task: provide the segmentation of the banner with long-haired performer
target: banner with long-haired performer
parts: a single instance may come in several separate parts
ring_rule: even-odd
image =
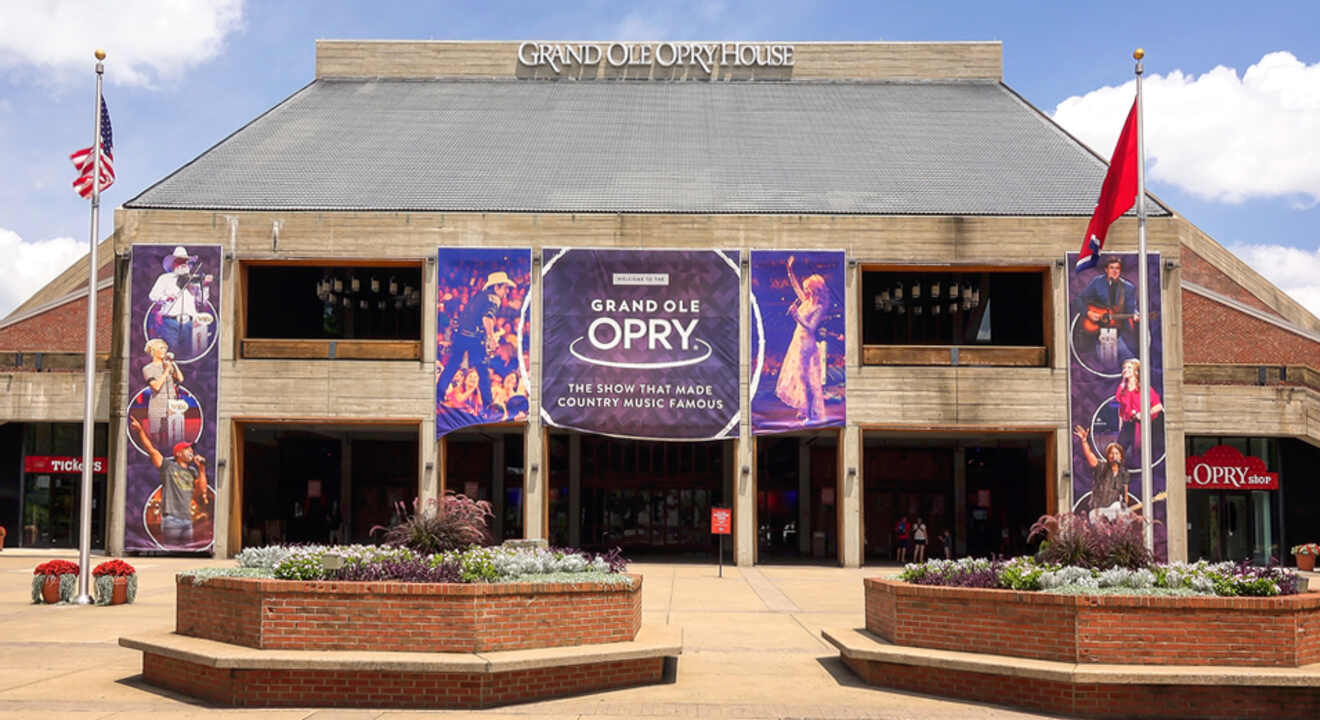
[[[530,290],[531,248],[475,248],[457,247],[438,250],[437,275],[436,433],[438,438],[461,428],[480,424],[525,421],[529,412],[531,308]]]
[[[839,251],[751,251],[751,422],[754,435],[807,429],[844,426],[846,414],[846,334],[844,295],[845,252]]]
[[[128,436],[125,547],[130,551],[209,551],[213,543],[215,483],[213,464],[217,439],[221,265],[221,246],[133,245],[130,284],[130,354],[126,367],[130,399],[125,427]]]
[[[739,388],[739,299],[741,275],[738,251],[702,250],[638,250],[546,248],[543,252],[543,308],[541,413],[548,425],[628,438],[675,440],[712,440],[737,436],[740,417]]]
[[[1142,507],[1141,448],[1141,399],[1138,322],[1138,256],[1134,253],[1106,253],[1094,267],[1080,271],[1076,270],[1077,253],[1068,253],[1070,426],[1074,511],[1113,514],[1125,511],[1140,512],[1154,522],[1154,548],[1157,559],[1167,559],[1167,504],[1163,392],[1163,339],[1161,313],[1160,254],[1147,252],[1149,331],[1150,389],[1152,480],[1152,509]]]

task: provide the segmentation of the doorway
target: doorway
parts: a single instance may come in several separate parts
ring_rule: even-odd
[[[1054,471],[1048,453],[1051,435],[1038,433],[1009,433],[989,435],[866,431],[863,436],[863,504],[864,558],[873,562],[898,562],[901,544],[896,527],[903,518],[912,527],[919,518],[926,525],[926,559],[941,558],[948,557],[1032,554],[1036,545],[1027,540],[1029,526],[1047,510],[1048,481]],[[911,562],[913,539],[909,534],[908,550],[900,556]]]
[[[445,443],[445,468],[444,487],[446,491],[489,502],[493,513],[489,528],[493,539],[497,542],[524,537],[524,430],[510,431],[461,431],[446,435],[441,442]]]
[[[239,524],[244,547],[283,543],[373,543],[379,538],[372,528],[388,526],[408,509],[419,491],[417,425],[264,424],[240,423],[236,434],[242,449],[241,486],[237,506],[242,510]]]
[[[839,458],[838,434],[835,430],[810,433],[761,437],[756,439],[757,563],[803,563],[838,564],[838,512],[837,489]]]
[[[732,441],[690,442],[643,441],[572,432],[550,432],[547,446],[550,531],[552,544],[563,544],[601,551],[619,547],[630,555],[664,555],[670,558],[712,560],[717,556],[719,539],[710,532],[711,507],[728,507],[731,503]],[[731,557],[731,543],[725,539],[726,557]]]
[[[1215,491],[1198,489],[1187,491],[1187,510],[1189,530],[1189,560],[1194,561],[1203,559],[1213,562],[1249,560],[1256,564],[1264,565],[1271,561],[1272,550],[1277,548],[1274,539],[1276,531],[1273,527],[1275,493],[1263,490],[1249,491]]]

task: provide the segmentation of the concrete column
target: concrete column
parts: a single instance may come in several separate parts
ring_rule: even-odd
[[[842,446],[838,471],[837,496],[839,525],[837,529],[840,563],[846,567],[860,567],[864,561],[865,549],[864,542],[863,493],[864,479],[862,462],[863,454],[862,449],[863,435],[860,428],[847,416],[845,426],[840,438]],[[845,326],[848,330],[848,340],[845,344],[845,367],[849,384],[854,386],[860,378],[862,336],[858,335],[861,327],[858,304],[861,273],[860,266],[853,266],[845,269],[845,289],[843,293],[845,309]]]
[[[579,433],[574,432],[569,435],[569,499],[568,544],[572,547],[579,547],[581,543],[581,437]]]
[[[733,509],[735,564],[739,566],[755,565],[758,540],[757,535],[755,467],[755,441],[750,430],[750,332],[739,332],[739,349],[740,417],[738,441],[735,454]],[[739,328],[750,328],[750,274],[745,265],[740,264]],[[748,259],[745,249],[741,254],[742,261]]]
[[[437,256],[434,251],[428,258],[422,273],[421,282],[421,319],[422,363],[432,370],[432,383],[434,383],[437,357],[436,326],[437,321],[436,312],[438,297],[437,269],[435,264]]]
[[[1054,432],[1055,455],[1057,459],[1056,476],[1056,486],[1057,508],[1047,508],[1047,512],[1058,513],[1070,511],[1074,502],[1072,474],[1074,470],[1071,466],[1073,448],[1072,443],[1076,440],[1069,426]]]
[[[542,322],[542,296],[541,259],[537,251],[533,250],[531,279],[527,298],[533,302],[531,310],[531,321],[535,334],[529,350],[529,373],[532,379],[528,390],[529,410],[524,439],[524,490],[523,521],[525,538],[548,538],[548,529],[545,522],[549,495],[546,480],[543,425],[540,414],[540,401],[542,358],[542,340],[539,334],[544,326]]]
[[[231,423],[218,420],[216,430],[215,458],[208,458],[208,480],[216,490],[213,500],[213,553],[216,558],[227,558],[231,556],[231,513],[234,498],[236,497],[230,448],[232,444],[230,430]],[[241,546],[241,522],[236,530],[240,537],[234,538],[236,548]],[[217,461],[221,458],[225,459],[225,467],[221,469]]]
[[[845,429],[842,438],[843,446],[840,483],[837,500],[840,504],[840,525],[838,532],[841,562],[844,567],[860,567],[864,560],[862,517],[863,488],[864,482],[862,471],[862,434],[860,428],[854,424],[848,424]]]
[[[419,454],[419,461],[418,465],[420,472],[418,496],[423,503],[440,497],[442,493],[440,476],[443,470],[437,448],[438,444],[435,437],[435,421],[434,416],[426,416],[420,424],[418,432]]]
[[[494,517],[491,526],[491,530],[496,542],[500,542],[504,537],[503,524],[505,505],[504,478],[504,446],[505,440],[503,435],[497,435],[492,443],[491,470],[491,501]],[[526,505],[524,505],[524,514],[526,511]],[[524,484],[527,479],[524,475]],[[523,524],[526,528],[526,520]]]
[[[955,551],[960,557],[967,554],[967,514],[966,465],[965,448],[960,445],[955,447],[954,454],[954,470],[955,539]]]
[[[109,405],[108,412],[107,507],[106,549],[111,555],[122,556],[125,549],[127,461],[128,444],[126,430],[126,410],[129,399],[125,368],[128,367],[130,329],[130,259],[116,256],[114,294],[109,373],[107,377]],[[120,247],[117,240],[116,252],[127,248]]]
[[[805,556],[810,554],[811,548],[811,511],[813,504],[811,474],[810,448],[808,444],[810,438],[803,437],[798,439],[798,473],[799,479],[798,546],[799,552]]]

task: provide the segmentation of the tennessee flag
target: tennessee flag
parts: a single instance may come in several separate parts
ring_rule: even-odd
[[[1095,210],[1086,231],[1076,266],[1078,270],[1095,267],[1110,225],[1134,205],[1138,188],[1138,166],[1137,105],[1135,99],[1114,150]]]

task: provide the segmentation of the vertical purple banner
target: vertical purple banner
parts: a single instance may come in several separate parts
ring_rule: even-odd
[[[706,440],[737,436],[739,419],[739,316],[740,272],[738,251],[698,250],[606,250],[546,248],[543,252],[543,337],[541,415],[550,425],[609,435],[641,439]]]
[[[843,291],[845,258],[843,251],[752,251],[751,256],[752,347],[751,404],[752,433],[763,434],[806,429],[845,426],[846,409],[846,329]]]
[[[1138,261],[1136,253],[1104,253],[1094,268],[1076,271],[1077,253],[1068,253],[1070,422],[1073,442],[1072,463],[1074,511],[1133,509],[1155,520],[1155,554],[1159,560],[1167,559],[1166,453],[1163,404],[1163,340],[1161,310],[1161,265],[1158,253],[1147,254],[1150,355],[1150,382],[1153,511],[1141,506],[1141,478],[1140,419],[1141,401],[1138,323]]]
[[[490,423],[526,421],[529,410],[530,286],[531,248],[441,248],[438,252],[437,272],[436,437],[469,426]]]
[[[131,397],[127,410],[126,549],[134,551],[206,551],[212,548],[214,533],[214,458],[216,454],[220,316],[221,246],[134,245],[131,266],[129,359],[126,366]]]

